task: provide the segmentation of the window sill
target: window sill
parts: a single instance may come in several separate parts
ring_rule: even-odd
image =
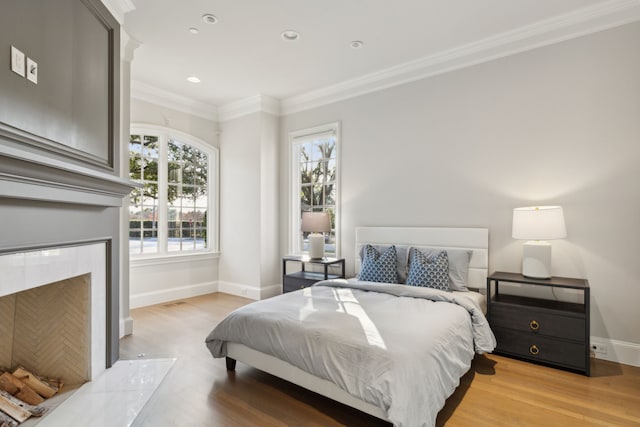
[[[213,260],[220,258],[220,252],[212,252],[198,252],[182,254],[170,254],[154,255],[131,257],[130,260],[130,268],[169,264],[174,263],[181,263],[194,261]]]

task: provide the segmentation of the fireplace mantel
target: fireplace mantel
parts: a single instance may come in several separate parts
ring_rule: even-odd
[[[122,199],[139,184],[101,171],[51,158],[41,154],[10,146],[2,146],[0,150],[0,198],[4,197],[31,200],[109,207],[117,207],[122,206]]]

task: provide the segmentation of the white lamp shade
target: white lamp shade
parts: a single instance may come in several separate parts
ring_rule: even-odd
[[[304,232],[319,233],[327,232],[331,231],[330,217],[328,213],[322,212],[302,212],[301,230]]]
[[[548,240],[564,238],[567,236],[562,206],[541,206],[539,207],[527,207],[515,208],[513,211],[512,236],[514,239],[529,240]]]

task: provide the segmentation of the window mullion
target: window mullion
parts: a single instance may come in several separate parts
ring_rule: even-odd
[[[168,139],[166,135],[162,135],[159,139],[159,151],[158,174],[158,191],[159,195],[158,199],[159,209],[158,234],[159,252],[162,254],[167,254],[168,250],[168,164]]]
[[[300,149],[301,145],[293,143],[292,158],[291,163],[292,167],[291,171],[292,177],[292,188],[291,195],[292,199],[291,208],[291,230],[300,230],[300,208],[301,210],[300,200],[301,182],[300,175],[301,171],[300,162]],[[300,233],[293,232],[292,235],[290,252],[295,253],[302,253],[301,238]]]

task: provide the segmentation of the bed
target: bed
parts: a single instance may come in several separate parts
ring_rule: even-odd
[[[394,246],[394,251],[430,250],[469,253],[468,270],[464,271],[465,284],[470,290],[452,292],[402,284],[377,283],[355,279],[326,281],[317,283],[311,287],[247,305],[229,314],[207,337],[206,344],[214,357],[226,357],[228,370],[233,370],[237,360],[399,426],[434,426],[437,414],[459,383],[460,377],[467,372],[476,353],[491,352],[495,346],[495,339],[484,316],[484,296],[478,291],[485,286],[488,263],[488,230],[478,228],[427,228],[361,227],[356,229],[355,271],[360,271],[363,248]]]

